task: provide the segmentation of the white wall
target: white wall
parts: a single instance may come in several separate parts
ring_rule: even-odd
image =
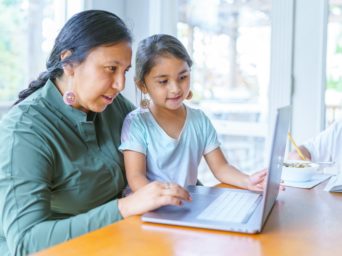
[[[315,135],[323,129],[324,119],[324,104],[326,48],[326,29],[328,4],[327,0],[273,0],[272,9],[272,38],[271,71],[270,86],[269,95],[270,109],[275,109],[276,107],[288,104],[292,104],[292,115],[291,132],[298,143],[302,143],[307,139]]]
[[[297,141],[301,143],[308,138],[314,136],[324,128],[324,101],[326,65],[326,48],[327,32],[328,4],[328,0],[295,0],[294,49],[293,55],[294,57],[293,70],[294,82],[292,95],[293,111],[293,119],[292,128],[293,134]]]
[[[125,0],[85,0],[85,9],[91,9],[106,10],[114,13],[122,18],[124,16],[125,12]]]
[[[274,109],[282,106],[291,104],[291,95],[293,79],[292,77],[293,65],[293,41],[294,7],[294,0],[277,0],[272,6],[272,10],[271,21],[272,25],[271,48],[270,76],[269,97],[269,103],[271,108]]]

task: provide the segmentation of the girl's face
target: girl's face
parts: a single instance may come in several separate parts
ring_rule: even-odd
[[[131,58],[132,54],[131,45],[129,42],[122,42],[109,46],[101,46],[96,48],[91,51],[83,62],[73,66],[72,89],[76,96],[76,103],[74,107],[86,112],[90,111],[97,112],[102,112],[108,105],[112,103],[116,96],[124,89],[125,83],[125,74],[131,66]]]
[[[147,92],[150,96],[153,103],[153,107],[158,107],[170,110],[176,110],[182,107],[183,100],[188,96],[190,88],[190,68],[186,61],[180,59],[172,56],[164,56],[157,58],[156,63],[149,73],[145,77],[145,86],[140,86],[143,92]]]

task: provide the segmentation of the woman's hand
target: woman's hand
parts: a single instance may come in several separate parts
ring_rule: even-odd
[[[267,173],[268,172],[267,169],[263,169],[263,170],[257,172],[249,176],[248,175],[247,184],[247,189],[253,191],[262,191],[264,190]]]
[[[296,151],[292,151],[288,153],[287,158],[291,160],[303,160]]]
[[[124,218],[134,215],[142,214],[149,211],[156,209],[162,206],[169,205],[182,205],[182,201],[191,201],[190,194],[183,188],[177,184],[154,181],[150,183],[133,193],[124,198],[118,199],[118,207],[121,214]]]
[[[309,151],[306,147],[301,145],[300,147],[299,145],[299,149],[301,153],[304,157],[306,159],[304,159],[300,156],[296,150],[294,150],[288,153],[287,158],[291,160],[304,160],[311,161],[311,155]]]

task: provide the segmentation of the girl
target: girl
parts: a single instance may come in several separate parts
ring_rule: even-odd
[[[177,183],[182,186],[193,185],[197,183],[197,169],[203,155],[214,176],[221,182],[252,190],[259,191],[263,190],[263,182],[266,175],[266,169],[250,176],[243,173],[233,166],[229,164],[222,153],[216,132],[208,118],[201,110],[191,108],[182,102],[193,97],[190,88],[190,70],[192,62],[186,50],[179,40],[171,36],[162,34],[152,36],[141,41],[137,49],[135,83],[142,93],[143,97],[140,108],[130,113],[125,119],[122,130],[120,149],[123,153],[127,178],[130,189],[134,192],[155,180]],[[147,101],[146,94],[150,96],[151,102]]]

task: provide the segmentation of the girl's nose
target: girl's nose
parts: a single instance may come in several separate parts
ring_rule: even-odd
[[[180,91],[180,87],[177,82],[170,82],[170,88],[171,92],[176,93],[178,93]]]

